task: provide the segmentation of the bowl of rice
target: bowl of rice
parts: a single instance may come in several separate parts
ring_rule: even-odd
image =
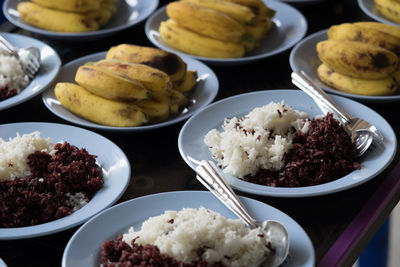
[[[6,109],[29,100],[42,92],[55,79],[59,72],[61,65],[61,61],[56,51],[45,43],[30,37],[22,35],[10,33],[1,33],[2,36],[10,43],[17,48],[23,48],[32,46],[37,47],[40,51],[41,56],[40,60],[41,64],[40,68],[31,81],[22,70],[22,69],[17,58],[10,56],[0,45],[0,110]]]

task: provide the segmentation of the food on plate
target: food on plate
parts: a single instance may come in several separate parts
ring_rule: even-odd
[[[88,62],[78,68],[74,79],[80,86],[73,83],[61,82],[55,85],[55,95],[64,107],[74,113],[84,118],[103,125],[119,127],[132,127],[150,123],[155,123],[164,121],[184,107],[190,102],[185,94],[191,91],[197,84],[197,70],[187,70],[187,65],[179,56],[159,49],[126,44],[110,48],[105,59],[94,62]]]
[[[353,23],[346,23],[331,26],[327,33],[328,39],[317,43],[316,48],[318,56],[322,62],[317,70],[318,76],[322,82],[336,89],[347,93],[372,96],[381,96],[392,95],[397,92],[400,86],[398,82],[399,72],[400,38],[400,28],[376,22],[357,22]]]
[[[234,117],[225,119],[222,126],[222,130],[212,129],[205,135],[204,142],[209,148],[213,158],[225,173],[250,182],[269,186],[284,187],[294,187],[315,185],[325,183],[340,178],[358,168],[359,164],[353,159],[354,147],[349,136],[331,113],[324,117],[310,119],[306,113],[294,109],[282,103],[271,102],[264,106],[255,108],[249,113],[240,118]]]
[[[116,60],[147,65],[154,68],[161,70],[168,74],[173,82],[181,80],[184,76],[187,70],[187,64],[176,54],[165,51],[157,48],[141,46],[130,44],[119,44],[121,45],[114,46],[109,49],[106,55],[106,60]]]
[[[73,83],[61,82],[56,84],[54,91],[57,98],[65,108],[76,114],[94,122],[105,125],[120,127],[128,127],[141,125],[144,123],[148,122],[148,118],[141,108],[135,104],[117,101],[113,101],[96,95],[82,87]]]
[[[17,9],[22,19],[27,23],[39,28],[51,31],[60,32],[86,32],[98,30],[102,26],[105,24],[115,15],[118,1],[102,0],[34,0],[17,3]]]
[[[117,240],[105,241],[102,246],[102,266],[115,266],[115,264],[131,264],[137,266],[146,266],[150,264],[166,266],[247,266],[251,267],[260,266],[269,257],[273,257],[273,249],[260,228],[250,230],[240,220],[227,219],[220,214],[204,207],[196,208],[185,208],[179,211],[169,210],[158,216],[152,217],[142,223],[141,230],[135,232],[132,227],[129,232],[119,236]]]
[[[0,101],[1,101],[16,95],[28,85],[29,81],[29,77],[26,75],[21,66],[18,59],[15,57],[10,55],[7,51],[0,47]]]
[[[386,96],[392,95],[398,90],[398,86],[399,82],[396,80],[395,76],[389,76],[379,79],[368,79],[356,78],[346,75],[341,74],[341,73],[334,70],[326,64],[322,64],[318,66],[317,71],[318,76],[322,82],[334,88],[350,93],[360,95],[375,95]],[[400,72],[399,69],[396,73]]]
[[[275,12],[267,7],[262,1],[258,0],[247,1],[215,0],[181,0],[167,4],[166,12],[168,16],[167,20],[160,23],[159,31],[161,39],[173,47],[183,52],[194,55],[199,56],[215,58],[234,58],[243,57],[245,53],[253,49],[257,46],[261,39],[264,38],[271,28],[272,24],[271,20]]]
[[[400,23],[400,4],[398,1],[394,0],[374,0],[375,6],[375,7],[379,13],[380,13],[385,17],[390,20],[397,23]]]
[[[87,90],[97,95],[108,99],[120,101],[131,101],[147,99],[151,98],[151,91],[145,88],[144,85],[136,80],[132,79],[127,76],[114,71],[111,71],[106,68],[94,65],[84,65],[79,67],[76,72],[75,81]]]
[[[96,165],[95,156],[90,154],[83,148],[78,148],[66,142],[53,144],[49,138],[41,138],[39,132],[35,131],[29,134],[19,135],[6,141],[0,139],[0,227],[5,228],[30,226],[48,222],[67,216],[79,209],[90,201],[97,191],[102,187],[104,182],[102,176],[101,168]]]
[[[322,62],[330,66],[335,71],[341,73],[346,73],[346,75],[356,78],[369,79],[379,79],[384,78],[395,71],[398,67],[399,60],[396,54],[386,49],[376,46],[370,44],[353,41],[336,40],[332,39],[328,40],[322,41],[317,44],[317,50],[318,56]]]

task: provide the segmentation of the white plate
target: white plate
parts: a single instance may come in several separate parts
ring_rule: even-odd
[[[340,91],[327,85],[320,80],[317,74],[317,69],[321,62],[317,55],[316,46],[319,41],[327,40],[327,30],[323,30],[310,35],[305,38],[294,47],[291,51],[289,59],[290,65],[293,71],[298,70],[302,70],[306,72],[321,88],[328,92],[347,97],[352,98],[359,101],[366,102],[392,102],[400,100],[400,91],[397,91],[394,95],[388,96],[374,96],[360,95],[352,94]]]
[[[307,22],[304,16],[296,9],[289,5],[282,2],[269,0],[271,1],[263,0],[268,7],[276,11],[276,13],[273,19],[274,24],[271,30],[263,40],[262,38],[260,45],[250,52],[241,58],[231,58],[225,59],[209,58],[190,55],[192,57],[211,65],[229,66],[254,62],[280,53],[290,48],[303,38],[307,30]],[[168,51],[180,54],[186,54],[179,51],[162,41],[158,31],[160,23],[168,19],[166,12],[166,5],[154,13],[147,21],[145,27],[145,31],[148,38],[155,46]]]
[[[25,30],[45,36],[49,38],[56,39],[82,42],[102,38],[111,35],[135,25],[146,19],[157,7],[159,3],[159,0],[121,0],[118,5],[117,13],[111,18],[109,22],[96,31],[80,33],[74,33],[54,32],[38,28],[27,23],[22,20],[17,10],[17,4],[22,1],[17,0],[5,0],[3,4],[3,13],[8,20],[15,25]]]
[[[283,100],[285,104],[289,105],[301,111],[307,112],[310,117],[314,117],[323,113],[308,95],[299,90],[271,90],[269,91],[261,91],[233,96],[217,102],[207,107],[187,121],[182,128],[178,140],[178,145],[181,155],[188,165],[194,170],[196,166],[187,157],[191,157],[198,160],[212,160],[212,156],[203,140],[208,131],[215,128],[221,130],[221,126],[223,122],[224,118],[236,116],[240,117],[246,114],[255,108],[265,105],[272,101],[279,102]],[[396,136],[393,130],[386,120],[373,110],[357,102],[343,97],[332,95],[333,100],[346,111],[350,114],[359,117],[364,118],[377,127],[383,134],[385,138],[384,151],[374,153],[369,151],[361,159],[361,170],[356,170],[341,178],[331,182],[319,185],[304,187],[270,187],[247,182],[227,174],[223,175],[232,187],[238,190],[249,193],[268,196],[287,197],[304,197],[328,194],[344,190],[361,184],[373,178],[383,171],[391,162],[395,154],[397,146]]]
[[[85,206],[68,216],[54,221],[33,226],[14,228],[0,228],[0,240],[29,238],[39,236],[47,235],[68,229],[83,223],[91,217],[113,204],[119,199],[126,189],[130,180],[130,163],[122,150],[112,142],[99,134],[83,129],[77,127],[60,124],[48,123],[17,123],[0,125],[0,138],[7,140],[11,137],[15,137],[17,132],[23,134],[39,131],[42,138],[50,137],[53,143],[65,141],[80,148],[85,148],[90,154],[97,155],[96,162],[101,166],[104,180],[104,185]]]
[[[400,25],[400,24],[390,20],[382,15],[375,7],[374,0],[358,0],[358,4],[362,11],[367,15],[373,19],[380,22],[387,24],[393,25],[399,27]]]
[[[115,206],[106,210],[83,225],[72,237],[68,243],[63,254],[62,267],[73,266],[100,266],[101,260],[100,258],[101,246],[104,241],[114,239],[120,234],[126,233],[131,225],[139,229],[143,221],[152,216],[156,216],[161,214],[168,210],[180,210],[183,208],[198,208],[201,206],[215,211],[228,218],[236,219],[237,217],[218,201],[211,193],[202,191],[179,191],[150,195],[130,200]],[[241,199],[251,215],[257,220],[263,220],[268,219],[280,221],[288,230],[290,242],[289,259],[281,266],[289,267],[294,266],[299,267],[314,266],[315,258],[313,246],[308,236],[299,224],[287,215],[280,211],[264,203],[249,198],[241,197]]]
[[[75,73],[79,66],[90,61],[97,61],[105,58],[106,52],[99,52],[101,53],[92,54],[70,62],[63,66],[54,84],[42,94],[43,101],[47,108],[56,115],[65,120],[87,127],[110,131],[126,132],[145,131],[167,126],[181,121],[186,119],[194,114],[202,108],[211,103],[218,93],[219,83],[217,77],[211,69],[202,63],[187,56],[181,56],[186,63],[189,70],[198,70],[198,83],[194,89],[186,95],[189,97],[189,106],[180,113],[176,115],[172,115],[169,119],[163,122],[141,126],[133,127],[114,127],[101,125],[87,120],[72,113],[63,107],[54,94],[54,85],[58,82],[74,82]]]
[[[46,44],[40,41],[33,38],[17,34],[7,33],[1,32],[0,34],[6,39],[13,45],[18,48],[25,48],[30,46],[34,46],[40,49],[41,57],[41,65],[33,80],[17,95],[7,99],[0,101],[0,110],[2,110],[16,105],[26,101],[41,93],[56,77],[60,69],[61,61],[56,51]]]

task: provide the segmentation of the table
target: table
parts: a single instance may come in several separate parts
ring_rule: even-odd
[[[315,249],[317,266],[351,266],[377,230],[383,223],[399,200],[400,194],[400,170],[399,153],[397,152],[394,161],[383,173],[365,184],[349,190],[331,195],[305,198],[287,198],[262,197],[240,193],[239,194],[260,200],[277,208],[291,216],[306,230],[312,241]],[[119,202],[145,195],[162,192],[181,190],[206,190],[196,179],[193,170],[188,167],[182,159],[177,149],[177,137],[184,122],[154,131],[130,134],[96,131],[116,143],[127,155],[132,166],[132,175],[129,187]],[[220,81],[220,90],[215,100],[245,92],[270,89],[295,89],[290,80],[289,50],[276,56],[246,66],[226,67],[212,67]],[[69,239],[79,227],[75,227],[66,231],[47,236],[24,240],[0,241],[0,257],[10,266],[60,266],[64,248]],[[364,20],[369,20],[358,7],[356,1],[336,0],[326,0],[294,5],[306,16],[308,23],[308,34],[327,28],[333,24]],[[106,50],[111,46],[124,42],[151,46],[144,33],[144,22],[105,40],[85,43],[69,43],[43,39],[57,50],[64,64],[73,59],[92,53]],[[0,123],[24,122],[26,121],[68,123],[53,115],[42,103],[41,96],[37,96],[29,101],[0,112]],[[398,136],[400,136],[400,117],[396,116],[399,104],[392,104],[367,104],[389,121]],[[35,35],[14,27],[8,27],[9,31],[41,38]],[[161,0],[160,7],[170,1]]]

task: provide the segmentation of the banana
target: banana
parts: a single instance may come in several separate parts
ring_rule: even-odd
[[[198,74],[197,71],[194,71],[188,70],[185,75],[183,79],[180,81],[175,82],[173,85],[173,89],[178,91],[182,93],[186,93],[191,91],[197,83]]]
[[[328,31],[328,39],[358,41],[358,42],[367,43],[387,49],[399,55],[400,55],[400,38],[372,28],[361,27],[361,26],[350,23],[344,23],[339,25],[331,26]]]
[[[400,27],[399,27],[392,25],[376,22],[368,21],[365,22],[356,22],[352,24],[354,24],[361,27],[371,28],[380,31],[385,32],[385,33],[393,35],[400,39]]]
[[[173,2],[167,5],[166,11],[168,16],[180,26],[195,33],[218,40],[226,42],[238,43],[242,41],[242,37],[245,32],[243,25],[242,25],[230,17],[222,13],[212,9],[200,6],[184,1],[176,1],[178,2]]]
[[[263,17],[267,16],[268,17],[272,17],[275,13],[275,11],[271,9],[270,9],[265,5],[263,1],[257,0],[222,0],[225,1],[230,2],[245,6],[252,10],[252,11],[255,15],[259,17]]]
[[[147,90],[142,84],[123,75],[117,75],[119,74],[102,68],[91,65],[83,65],[78,68],[75,77],[75,81],[90,92],[102,97],[113,100],[122,101],[134,101],[143,99],[147,99],[151,97],[151,91]]]
[[[159,30],[161,39],[170,45],[183,52],[197,56],[216,58],[236,58],[244,56],[245,50],[244,46],[242,44],[226,42],[207,37],[193,32],[181,27],[176,23],[170,19],[169,20],[161,22]]]
[[[148,122],[147,116],[142,112],[140,108],[132,104],[110,100],[93,94],[80,86],[72,83],[57,83],[54,90],[56,97],[66,109],[70,110],[71,112],[91,121],[104,125],[119,127],[127,127],[138,126]]]
[[[176,81],[182,79],[186,72],[187,66],[185,62],[177,55],[157,48],[140,46],[128,44],[120,44],[120,45],[112,47],[108,50],[106,56],[106,60],[111,59],[143,64],[147,65],[165,72],[169,75],[172,81]]]
[[[192,3],[199,6],[207,7],[225,14],[234,19],[240,23],[246,25],[251,24],[254,20],[255,16],[253,12],[248,7],[231,2],[227,2],[222,0],[182,0],[184,1]]]
[[[84,14],[88,17],[94,20],[101,26],[105,24],[111,19],[113,15],[112,12],[107,9],[103,8],[101,8],[99,9],[90,11]]]
[[[178,113],[179,109],[180,108],[187,105],[189,101],[187,97],[182,93],[174,89],[171,89],[171,90],[165,93],[154,93],[153,95],[153,99],[160,102],[168,103],[170,107],[170,114],[174,114]]]
[[[148,99],[150,100],[141,100],[136,102],[135,104],[141,108],[143,112],[147,115],[149,119],[149,123],[154,123],[164,121],[169,117],[170,113],[170,104],[169,100],[168,102],[159,101],[152,99]]]
[[[378,79],[386,77],[397,69],[399,58],[392,52],[386,49],[368,44],[352,41],[326,40],[318,43],[317,48],[318,56],[322,62],[326,64],[335,71],[342,74],[356,78],[373,79]]]
[[[262,39],[270,30],[272,26],[272,22],[271,18],[267,17],[264,17],[264,18],[257,21],[252,25],[246,25],[245,28],[246,32],[252,36],[256,42]]]
[[[361,95],[378,96],[393,95],[398,89],[398,85],[395,80],[392,76],[388,76],[384,78],[380,79],[373,80],[354,78],[336,72],[325,64],[321,64],[317,69],[317,73],[319,77],[322,81],[328,85],[333,87],[341,91],[353,94]]]
[[[376,9],[385,17],[392,21],[397,22],[395,23],[400,23],[400,2],[393,0],[374,0],[375,6]]]
[[[51,9],[55,9],[59,10],[72,12],[83,13],[88,11],[95,10],[99,9],[101,1],[97,0],[32,0],[32,2],[44,7],[50,8]]]
[[[89,18],[82,14],[60,11],[53,9],[46,8],[31,2],[21,2],[17,5],[17,9],[22,19],[29,24],[33,25],[33,26],[51,31],[60,32],[83,32],[94,31],[99,28],[99,24],[94,20]]]
[[[172,83],[169,75],[162,71],[152,67],[143,64],[133,63],[115,60],[100,60],[93,65],[95,66],[121,74],[131,79],[135,80],[139,82],[147,89],[153,91],[157,91],[164,92],[172,88]]]
[[[101,4],[101,8],[108,10],[113,15],[115,15],[117,12],[117,5],[113,3],[109,2],[102,2]]]

